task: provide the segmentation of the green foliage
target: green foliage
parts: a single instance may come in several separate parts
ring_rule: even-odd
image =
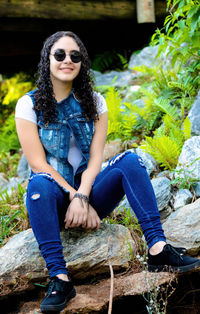
[[[137,121],[136,115],[133,112],[129,113],[125,113],[125,110],[121,108],[121,99],[118,93],[112,85],[107,92],[106,100],[108,108],[108,128],[107,139],[109,140],[117,138],[119,138],[125,141],[126,140],[132,139],[133,135],[133,126]]]
[[[1,108],[0,119],[1,125],[0,130],[1,134],[0,143],[0,150],[6,152],[13,151],[17,151],[20,146],[16,132],[14,116],[14,112],[16,104],[19,98],[23,96],[26,92],[34,88],[34,85],[32,81],[32,78],[23,73],[19,73],[11,77],[6,79],[1,82],[0,87],[0,104]]]
[[[118,209],[117,207],[116,210],[112,212],[109,216],[104,219],[103,222],[105,222],[109,224],[120,224],[128,228],[133,238],[138,245],[138,249],[137,247],[138,252],[143,253],[145,253],[144,252],[146,248],[146,243],[143,241],[142,236],[143,238],[143,233],[140,225],[136,217],[132,211],[131,208],[125,209],[127,208],[120,209],[120,204]]]
[[[175,168],[177,164],[180,153],[185,140],[189,138],[191,134],[191,125],[187,116],[183,121],[179,118],[179,114],[177,108],[173,106],[169,106],[171,104],[161,97],[155,100],[155,104],[161,111],[165,113],[163,118],[163,122],[161,126],[154,131],[154,138],[145,136],[145,140],[140,147],[145,150],[147,153],[151,154],[160,165],[160,166],[171,170]]]
[[[28,218],[27,214],[26,209],[23,203],[23,196],[26,190],[23,186],[19,184],[18,187],[17,191],[13,191],[12,195],[10,197],[7,192],[1,193],[0,196],[0,205],[1,209],[0,218],[0,246],[3,246],[8,238],[22,230],[24,230],[28,228]]]
[[[199,73],[200,67],[200,49],[199,45],[200,29],[200,5],[199,1],[191,0],[168,0],[167,5],[169,13],[165,20],[163,30],[158,29],[155,33],[152,38],[152,44],[154,45],[159,44],[159,51],[158,55],[159,57],[164,50],[171,58],[171,63],[172,67],[179,65],[183,68],[180,72],[180,82],[184,87],[190,86],[194,89],[198,89],[200,81]]]
[[[17,169],[20,158],[21,157],[19,153],[18,155],[17,153],[12,155],[8,152],[3,151],[1,152],[0,153],[0,172],[3,172],[5,175],[6,179],[8,179],[12,177],[16,177],[17,175]]]
[[[179,164],[179,169],[174,170],[175,178],[171,183],[172,185],[176,185],[178,188],[179,189],[188,189],[193,191],[193,187],[197,181],[198,182],[200,179],[200,178],[197,178],[193,177],[193,170],[189,169],[193,165],[200,159],[200,156],[190,163],[183,165]]]
[[[10,115],[4,123],[1,129],[0,149],[0,150],[5,152],[14,151],[18,151],[18,150],[20,147],[20,145],[16,131],[15,120],[14,113]]]
[[[92,63],[92,69],[103,73],[104,72],[110,70],[123,70],[127,68],[128,66],[128,62],[126,58],[121,54],[117,52],[114,50],[110,51],[105,51],[104,53],[98,54],[95,57]]]

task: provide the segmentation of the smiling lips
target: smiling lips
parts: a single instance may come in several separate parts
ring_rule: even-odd
[[[73,71],[73,68],[69,67],[64,67],[66,68],[61,68],[60,70],[66,73],[69,73]]]

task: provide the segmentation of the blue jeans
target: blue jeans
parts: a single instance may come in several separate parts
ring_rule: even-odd
[[[90,196],[90,203],[95,209],[101,219],[109,215],[112,211],[119,203],[125,194],[131,206],[135,213],[142,229],[149,248],[159,241],[166,241],[160,221],[160,215],[158,210],[154,192],[150,180],[143,163],[142,159],[130,151],[117,155],[110,160],[108,166],[98,174],[93,184]],[[27,196],[27,207],[32,228],[43,257],[44,258],[51,277],[61,273],[68,273],[62,251],[63,248],[60,237],[60,229],[64,224],[64,219],[67,208],[69,204],[69,192],[65,191],[59,185],[50,175],[43,173],[38,174],[33,174],[28,183]]]

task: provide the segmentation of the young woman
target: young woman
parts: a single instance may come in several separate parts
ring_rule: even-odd
[[[27,190],[27,207],[32,228],[51,278],[48,291],[41,304],[41,312],[60,311],[66,306],[68,300],[75,296],[75,290],[69,277],[62,251],[62,245],[60,237],[60,229],[62,225],[67,229],[80,226],[90,229],[98,229],[101,223],[101,219],[107,216],[117,205],[125,194],[140,223],[149,248],[149,256],[148,265],[150,271],[158,271],[170,269],[181,272],[189,271],[200,266],[200,260],[185,256],[181,249],[176,249],[166,243],[152,186],[141,158],[129,151],[118,155],[111,159],[107,167],[101,173],[102,157],[106,139],[108,115],[105,100],[99,93],[93,91],[90,73],[90,63],[86,49],[78,36],[71,32],[60,31],[49,37],[44,44],[39,65],[39,78],[37,82],[37,89],[28,93],[19,99],[16,108],[16,126],[21,145],[32,171]]]

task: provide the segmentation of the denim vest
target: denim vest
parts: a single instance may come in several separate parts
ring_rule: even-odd
[[[87,120],[82,110],[80,101],[77,100],[72,90],[68,97],[57,103],[57,114],[56,121],[48,124],[44,123],[42,112],[36,112],[39,136],[45,150],[47,162],[62,175],[65,180],[72,186],[76,186],[76,179],[80,178],[80,174],[87,168],[89,157],[90,146],[94,130],[94,120]],[[68,160],[68,156],[70,141],[70,133],[73,132],[77,145],[80,149],[82,154],[82,160],[75,174],[75,179],[74,177],[73,168]],[[35,107],[34,95],[35,90],[27,93],[31,98]]]

